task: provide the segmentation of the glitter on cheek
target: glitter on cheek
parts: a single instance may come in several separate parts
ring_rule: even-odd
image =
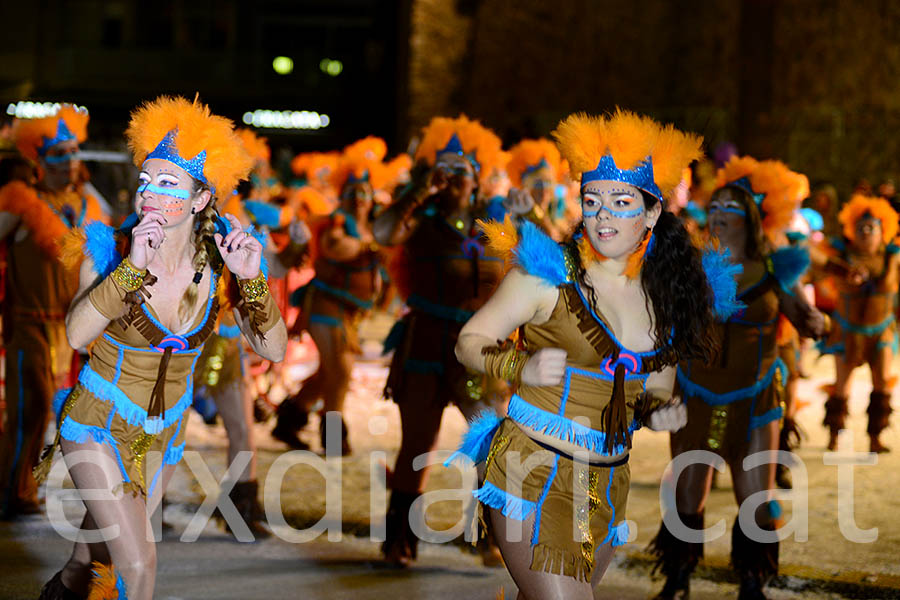
[[[178,199],[175,200],[163,202],[163,211],[167,216],[178,217],[184,214],[185,210],[185,201]]]

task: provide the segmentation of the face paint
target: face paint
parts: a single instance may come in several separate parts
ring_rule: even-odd
[[[73,160],[77,160],[79,156],[77,152],[70,152],[72,153],[67,153],[56,155],[49,154],[43,157],[43,160],[48,164],[60,164],[68,162]]]
[[[644,213],[644,208],[642,204],[636,208],[632,209],[617,210],[613,207],[607,207],[606,205],[602,205],[601,207],[594,210],[588,210],[583,208],[583,217],[588,218],[597,217],[601,211],[605,210],[611,217],[625,219],[638,217]],[[582,207],[584,201],[582,199]]]
[[[164,201],[162,204],[164,214],[174,217],[179,217],[184,214],[185,210],[185,202],[182,200],[176,200],[172,201]]]
[[[735,214],[745,217],[747,212],[742,209],[731,207],[724,207],[717,205],[713,204],[708,209],[709,213],[717,212],[721,212]]]
[[[148,182],[140,186],[138,190],[138,194],[142,194],[146,191],[179,199],[183,201],[188,199],[191,193],[187,190],[174,188],[164,188]]]

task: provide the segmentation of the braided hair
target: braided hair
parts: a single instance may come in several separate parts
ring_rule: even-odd
[[[202,273],[209,261],[209,249],[214,243],[216,209],[215,208],[215,197],[211,196],[210,200],[207,204],[197,215],[195,220],[194,243],[195,251],[192,261],[192,265],[194,272]],[[179,322],[184,322],[191,317],[198,295],[199,285],[196,278],[188,286],[179,304],[178,313]],[[195,180],[193,197],[210,189],[204,184]]]

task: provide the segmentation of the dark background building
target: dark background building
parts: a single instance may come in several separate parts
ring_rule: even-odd
[[[0,37],[0,99],[4,107],[19,100],[70,101],[89,107],[93,143],[106,147],[118,145],[129,111],[141,101],[162,93],[199,94],[214,110],[241,122],[245,112],[261,109],[327,113],[329,126],[315,130],[261,129],[283,159],[300,150],[336,148],[367,133],[385,137],[395,152],[405,149],[411,136],[433,115],[465,112],[497,130],[508,143],[527,135],[546,135],[560,118],[575,110],[599,112],[620,106],[648,113],[704,135],[710,148],[728,140],[755,156],[780,158],[817,181],[834,181],[845,196],[857,179],[879,180],[900,175],[897,158],[900,146],[900,3],[889,0],[384,0],[158,0],[138,3],[125,0],[43,0],[0,4],[4,35]],[[293,71],[281,76],[272,67],[278,55],[292,59]],[[340,73],[328,72],[329,61],[340,62]]]

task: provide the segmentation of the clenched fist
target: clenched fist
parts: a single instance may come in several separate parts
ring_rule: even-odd
[[[686,405],[682,402],[680,398],[676,397],[659,407],[650,414],[646,423],[649,428],[654,431],[667,431],[674,432],[683,428],[687,423],[687,412]]]
[[[531,386],[555,386],[560,384],[565,374],[567,354],[565,350],[554,348],[544,348],[536,352],[528,359],[523,368],[521,374],[522,383]]]

